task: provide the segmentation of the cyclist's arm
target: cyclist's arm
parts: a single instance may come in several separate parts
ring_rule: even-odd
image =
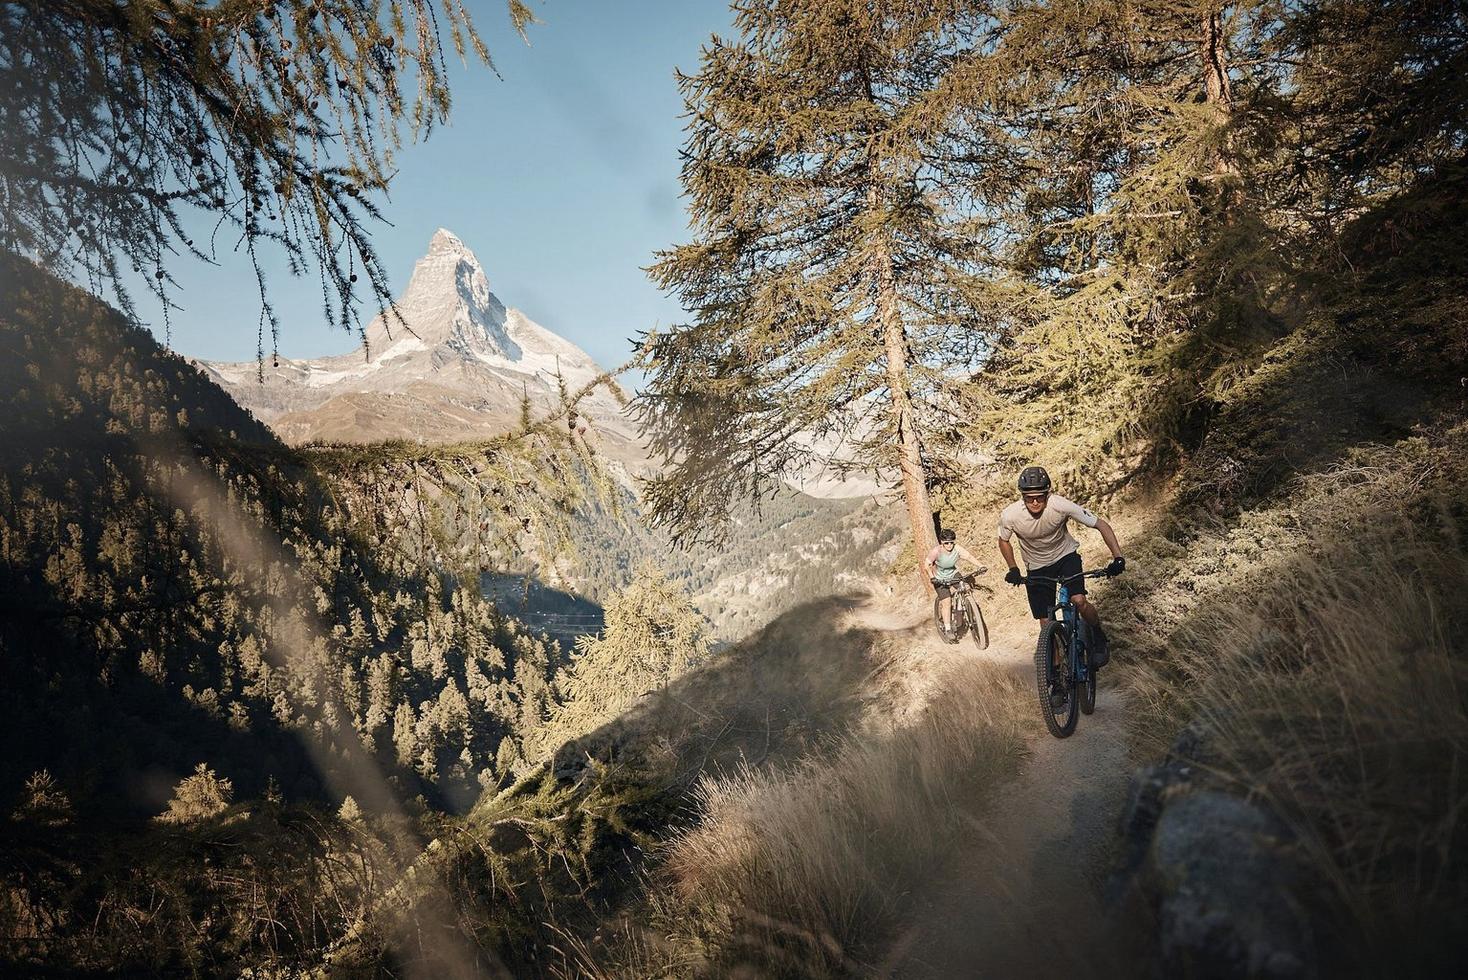
[[[961,546],[957,546],[956,549],[961,559],[967,560],[971,564],[981,571],[986,570],[986,567],[971,554]]]
[[[1007,540],[999,539],[998,542],[999,549],[1006,562],[1008,568],[1018,568],[1012,544]]]
[[[1113,558],[1122,558],[1122,552],[1113,529],[1107,520],[1097,517],[1096,527],[1110,551]]]

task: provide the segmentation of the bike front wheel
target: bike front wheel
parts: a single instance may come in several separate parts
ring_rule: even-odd
[[[1079,685],[1079,703],[1080,711],[1086,715],[1090,715],[1094,712],[1096,698],[1097,670],[1093,664],[1090,645],[1086,643],[1079,646],[1078,653],[1078,662],[1082,665],[1085,675],[1085,681]],[[1086,634],[1090,637],[1091,631],[1087,628]]]
[[[980,609],[970,596],[965,596],[963,602],[966,618],[973,641],[979,650],[985,650],[989,644],[988,630]]]
[[[1055,738],[1066,738],[1074,732],[1078,718],[1079,692],[1075,691],[1069,668],[1068,634],[1062,623],[1052,622],[1042,627],[1035,654],[1036,681],[1039,704],[1047,729]]]

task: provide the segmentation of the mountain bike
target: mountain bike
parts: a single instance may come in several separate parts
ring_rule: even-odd
[[[1092,666],[1091,629],[1075,610],[1066,581],[1049,577],[1025,577],[1024,583],[1053,583],[1059,586],[1058,600],[1053,608],[1051,621],[1042,626],[1035,654],[1036,679],[1041,712],[1050,733],[1057,738],[1066,738],[1075,731],[1079,713],[1092,714],[1095,706],[1097,669]],[[1106,577],[1106,570],[1092,570],[1068,579]]]
[[[957,644],[966,630],[979,650],[987,649],[989,641],[987,626],[975,596],[976,589],[973,580],[980,572],[973,572],[949,583],[942,583],[935,579],[931,581],[936,585],[947,584],[951,591],[951,613],[953,628],[951,636],[944,631],[940,597],[934,597],[934,620],[936,629],[945,642]]]

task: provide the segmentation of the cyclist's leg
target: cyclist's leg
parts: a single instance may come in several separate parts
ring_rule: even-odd
[[[1108,639],[1103,628],[1099,610],[1086,594],[1085,587],[1086,580],[1079,577],[1083,569],[1078,552],[1062,560],[1061,564],[1065,564],[1067,560],[1074,559],[1063,575],[1067,577],[1078,576],[1071,580],[1072,600],[1078,614],[1089,627],[1091,636],[1094,640],[1093,659],[1096,666],[1102,666],[1109,661]]]
[[[952,632],[952,590],[950,586],[939,584],[936,589],[940,604],[940,610],[944,631]]]
[[[1057,577],[1065,580],[1074,606],[1077,612],[1090,626],[1099,628],[1100,624],[1099,612],[1087,596],[1086,581],[1081,575],[1084,571],[1082,561],[1078,552],[1073,552],[1056,563]]]
[[[1099,627],[1101,623],[1100,615],[1095,605],[1083,594],[1073,595],[1074,604],[1078,612],[1085,621],[1093,627]]]
[[[1025,586],[1028,601],[1033,618],[1044,624],[1050,621],[1056,598],[1056,587],[1053,582],[1027,582]],[[1040,577],[1054,577],[1054,566],[1045,566],[1040,568],[1033,568],[1028,570],[1029,575]]]
[[[1051,622],[1057,595],[1057,586],[1052,582],[1026,582],[1027,597],[1033,618],[1040,622],[1043,627]],[[1055,565],[1028,569],[1028,574],[1032,576],[1054,578]],[[1052,668],[1059,668],[1059,664],[1055,662],[1052,654]]]

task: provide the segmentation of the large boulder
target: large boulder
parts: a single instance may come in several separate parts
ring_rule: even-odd
[[[1203,978],[1258,977],[1297,978],[1313,976],[1315,963],[1307,920],[1300,903],[1303,879],[1292,853],[1292,835],[1273,815],[1254,803],[1218,790],[1198,790],[1171,795],[1157,820],[1139,882],[1157,914],[1159,949],[1165,974]]]

